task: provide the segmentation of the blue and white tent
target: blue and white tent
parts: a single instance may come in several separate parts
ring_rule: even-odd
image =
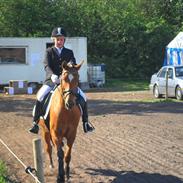
[[[165,55],[164,64],[162,65],[183,65],[183,32],[181,32],[167,45]]]

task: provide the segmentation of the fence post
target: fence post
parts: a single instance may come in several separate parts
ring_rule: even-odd
[[[165,77],[166,79],[166,89],[165,98],[167,101],[168,97],[168,76],[169,78],[168,74],[169,76],[168,71],[167,69]]]
[[[43,165],[42,150],[41,143],[41,139],[37,138],[38,139],[33,139],[33,146],[34,162],[34,166],[37,172],[36,173],[37,176],[39,181],[42,183],[46,183],[44,181],[44,176]],[[37,183],[37,181],[35,182]]]

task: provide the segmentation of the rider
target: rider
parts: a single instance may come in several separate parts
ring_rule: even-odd
[[[52,32],[51,37],[54,42],[54,46],[46,50],[46,53],[44,61],[44,68],[46,72],[46,78],[42,86],[38,92],[37,94],[37,98],[34,110],[33,111],[33,125],[31,129],[29,129],[29,132],[37,134],[39,130],[38,122],[41,115],[41,111],[42,103],[41,103],[46,95],[54,88],[54,86],[59,84],[60,83],[60,79],[59,78],[62,72],[62,70],[61,66],[63,61],[65,61],[71,64],[76,64],[76,61],[72,50],[65,48],[64,46],[66,34],[65,30],[61,27],[56,27],[58,28],[54,28]],[[83,112],[82,114],[83,128],[85,133],[94,131],[94,128],[88,120],[88,114],[86,97],[82,90],[78,87],[78,95],[77,100],[81,107]]]

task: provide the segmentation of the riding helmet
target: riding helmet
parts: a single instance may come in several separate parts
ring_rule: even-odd
[[[55,37],[62,36],[66,37],[66,33],[64,29],[61,27],[58,27],[54,28],[52,32],[51,37]]]

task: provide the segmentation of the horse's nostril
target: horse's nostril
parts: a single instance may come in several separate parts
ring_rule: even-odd
[[[74,106],[74,102],[70,101],[69,100],[66,104],[66,108],[69,109],[70,109]]]
[[[70,102],[70,107],[71,109],[74,105],[74,103],[72,102]]]
[[[66,109],[69,110],[70,108],[70,107],[69,103],[66,103]]]

